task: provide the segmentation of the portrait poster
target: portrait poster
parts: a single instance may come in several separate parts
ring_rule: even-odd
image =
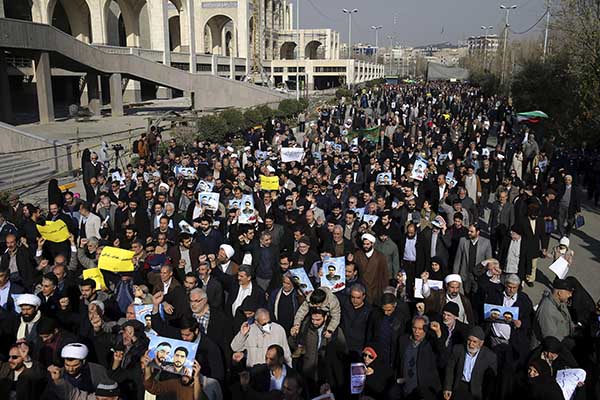
[[[382,172],[384,173],[379,173],[376,178],[376,184],[379,186],[387,186],[392,184],[392,173],[390,172]]]
[[[217,211],[219,207],[219,193],[205,192],[200,192],[198,195],[200,205],[206,207],[206,210]]]
[[[188,342],[160,336],[152,336],[148,347],[151,360],[149,364],[150,367],[172,373],[191,377],[198,344],[193,342]]]
[[[364,214],[362,218],[363,221],[367,222],[369,229],[372,229],[376,222],[378,221],[379,217],[375,215],[365,214]]]
[[[427,167],[427,162],[423,159],[418,157],[413,166],[413,168],[411,174],[411,178],[416,180],[421,181],[424,179],[425,175],[425,171]]]
[[[315,290],[304,268],[295,268],[293,269],[289,269],[288,272],[290,275],[291,279],[294,283],[303,293],[306,297]]]
[[[512,321],[519,319],[519,307],[510,307],[492,304],[484,303],[484,320],[496,323],[512,323]]]
[[[322,272],[320,281],[321,285],[330,288],[333,293],[343,290],[346,286],[345,277],[345,257],[337,257],[335,258],[327,258],[323,261],[321,269]]]

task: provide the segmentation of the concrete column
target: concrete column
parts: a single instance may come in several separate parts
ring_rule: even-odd
[[[91,43],[98,44],[108,44],[108,36],[107,27],[105,19],[104,5],[105,1],[101,0],[86,0],[90,10],[91,33],[92,35]]]
[[[189,58],[190,73],[197,73],[197,58],[196,54],[195,29],[195,15],[194,11],[195,3],[193,0],[187,0],[186,6],[187,18],[187,24],[189,35],[189,46],[190,60]]]
[[[0,120],[9,123],[13,123],[13,114],[9,81],[8,77],[6,60],[5,57],[4,52],[0,51],[0,98],[2,99],[0,107]],[[0,12],[4,13],[3,12],[3,8],[0,8]]]
[[[305,44],[306,46],[305,40],[305,36],[303,31],[301,31],[299,39],[300,40],[298,52],[299,56],[299,59],[302,60],[306,57],[305,52]]]
[[[126,86],[125,91],[123,95],[124,102],[129,103],[138,103],[142,101],[141,88],[141,84],[138,80],[129,79]]]
[[[233,57],[230,57],[230,79],[235,80],[235,76],[236,74],[235,69],[236,65],[235,60]]]
[[[218,55],[214,54],[212,54],[211,59],[211,74],[214,75],[218,75]]]
[[[325,59],[332,59],[332,34],[331,29],[327,29],[327,37],[325,46]]]
[[[296,28],[298,28],[294,26],[293,10],[293,6],[294,7],[292,3],[289,3],[288,6],[288,16],[287,14],[288,20],[288,24],[289,28],[287,29],[291,30]]]
[[[42,52],[35,58],[34,65],[35,77],[40,123],[49,123],[55,121],[51,71],[49,52]]]
[[[122,82],[121,74],[115,73],[110,76],[109,81],[111,101],[111,116],[124,116],[123,105]]]
[[[238,44],[238,57],[244,58],[248,59],[250,54],[249,23],[249,14],[248,16],[249,9],[247,0],[238,2],[237,17],[237,21],[234,21],[234,27],[237,32],[237,35],[235,39]]]
[[[5,18],[4,1],[0,1],[0,18]]]
[[[147,4],[151,30],[151,48],[154,50],[158,50],[163,52],[162,64],[170,66],[171,64],[171,56],[169,38],[168,8],[168,0],[147,0]],[[172,93],[171,89],[163,87],[158,87],[157,94],[157,98],[166,99],[172,98]]]
[[[101,103],[100,98],[100,94],[98,80],[98,75],[95,73],[88,73],[86,77],[87,95],[87,105],[90,111],[99,117],[100,113]]]

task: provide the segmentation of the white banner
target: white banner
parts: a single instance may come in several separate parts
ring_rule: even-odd
[[[281,150],[281,158],[282,162],[291,162],[296,161],[298,162],[302,160],[304,156],[304,150],[303,148],[287,147],[282,147]]]

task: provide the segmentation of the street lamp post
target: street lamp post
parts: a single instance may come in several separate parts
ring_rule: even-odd
[[[375,31],[375,47],[374,54],[375,62],[377,62],[378,44],[378,31],[384,27],[382,26],[371,26],[371,29]]]
[[[487,54],[488,40],[489,30],[493,29],[493,26],[481,26],[481,29],[484,30],[484,50],[483,48],[484,54],[484,71],[487,67]]]
[[[351,53],[352,55],[352,14],[357,12],[360,11],[356,8],[351,10],[346,9],[342,9],[342,13],[348,14],[349,20],[349,28],[348,33],[349,31],[348,42],[348,59],[352,58]]]
[[[509,7],[500,4],[500,9],[504,10],[506,11],[505,18],[504,40],[503,47],[502,68],[501,79],[501,83],[504,84],[505,76],[506,49],[508,37],[509,17],[510,11],[516,9],[518,5],[513,5]]]
[[[390,53],[389,71],[389,75],[392,75],[392,71],[393,55],[393,41],[394,37],[390,35],[391,36],[387,36],[387,40],[388,38],[390,41],[389,53]]]

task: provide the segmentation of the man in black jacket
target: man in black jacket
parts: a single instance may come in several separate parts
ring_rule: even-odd
[[[412,321],[412,334],[400,336],[398,343],[398,351],[395,364],[397,373],[397,382],[401,384],[403,395],[412,398],[417,390],[422,394],[424,390],[427,394],[426,399],[433,395],[434,396],[440,391],[441,387],[440,378],[438,374],[438,355],[442,349],[439,345],[439,341],[434,340],[430,341],[427,337],[429,326],[429,319],[425,316],[416,316]]]
[[[478,400],[487,398],[484,394],[484,388],[486,393],[494,393],[494,387],[490,378],[495,376],[497,372],[497,357],[491,350],[484,346],[485,335],[481,327],[475,326],[468,335],[466,346],[455,346],[452,351],[446,370],[443,395],[445,400],[471,398]]]
[[[348,347],[351,359],[360,360],[361,353],[366,343],[367,328],[369,319],[371,312],[371,306],[366,303],[366,290],[363,284],[357,283],[350,288],[349,296],[343,296],[340,302],[342,311],[341,316],[341,322],[343,330],[345,334]]]

